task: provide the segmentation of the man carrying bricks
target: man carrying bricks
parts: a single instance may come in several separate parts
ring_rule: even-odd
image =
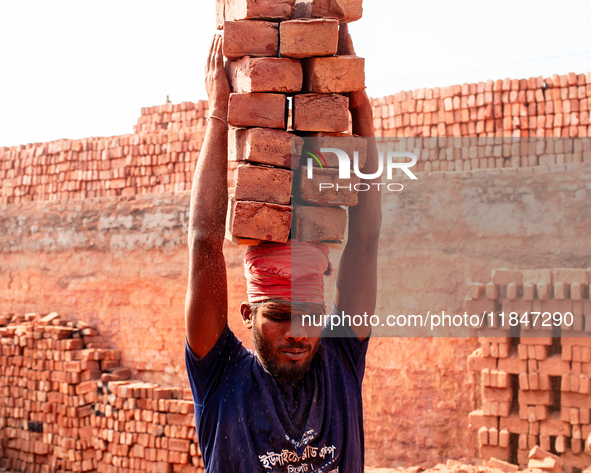
[[[189,230],[190,267],[186,309],[186,364],[194,399],[198,439],[207,472],[245,472],[264,471],[283,472],[362,473],[364,463],[364,441],[361,390],[370,326],[343,327],[339,337],[328,336],[329,327],[303,326],[302,315],[325,314],[323,278],[329,269],[328,250],[321,245],[292,240],[285,244],[266,243],[248,249],[245,258],[249,302],[241,305],[242,322],[253,331],[255,354],[243,347],[227,325],[227,281],[223,247],[227,200],[227,114],[230,89],[223,64],[220,36],[215,36],[206,68],[206,86],[211,107],[207,131],[193,181]],[[357,206],[350,207],[348,238],[339,266],[332,314],[374,314],[376,300],[378,240],[381,222],[380,194],[376,189],[360,193]],[[371,104],[366,93],[362,90],[349,94],[354,134],[370,138],[374,136]],[[355,55],[346,26],[341,26],[338,55]],[[374,172],[377,167],[377,147],[371,143],[363,173]]]

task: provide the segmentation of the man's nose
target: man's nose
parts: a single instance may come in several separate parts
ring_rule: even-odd
[[[305,328],[302,324],[301,317],[295,316],[291,318],[290,327],[286,333],[285,338],[295,340],[293,341],[299,342],[308,338],[308,334]]]

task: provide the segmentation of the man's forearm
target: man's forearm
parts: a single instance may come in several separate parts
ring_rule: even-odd
[[[353,235],[363,241],[369,239],[378,239],[381,222],[381,192],[372,184],[381,183],[381,177],[372,180],[366,179],[361,180],[370,185],[370,190],[358,193],[358,204],[349,209],[349,241]],[[352,109],[352,128],[354,134],[367,139],[367,161],[361,170],[364,174],[374,173],[378,168],[378,161],[379,157],[375,137],[375,132],[373,126],[373,109],[364,91],[358,94],[364,94],[355,101],[358,108]]]
[[[375,138],[375,131],[373,127],[373,110],[368,98],[366,103],[357,107],[358,108],[352,110],[352,128],[353,134],[367,138]]]
[[[214,243],[223,243],[228,196],[227,187],[227,157],[228,127],[223,121],[226,117],[224,110],[213,110],[212,115],[216,117],[208,120],[207,130],[195,172],[192,186],[189,231],[189,243],[196,240]]]
[[[351,314],[373,314],[376,304],[377,282],[377,264],[379,233],[381,225],[381,193],[375,185],[381,183],[381,177],[372,180],[364,179],[360,181],[370,185],[370,190],[358,192],[358,205],[349,208],[349,224],[347,242],[341,258],[337,277],[335,301],[337,308]],[[377,171],[379,158],[373,130],[373,115],[371,105],[364,91],[352,96],[352,107],[353,133],[367,139],[367,160],[361,171],[366,175]],[[361,341],[370,335],[370,327],[355,327],[354,331]]]

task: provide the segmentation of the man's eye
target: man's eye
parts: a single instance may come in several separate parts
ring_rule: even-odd
[[[267,317],[273,320],[280,321],[284,321],[292,319],[290,318],[292,317],[288,314],[278,313],[272,313],[267,316]]]

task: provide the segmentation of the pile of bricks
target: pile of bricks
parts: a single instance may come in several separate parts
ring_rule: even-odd
[[[98,383],[99,398],[93,409],[92,425],[96,428],[94,443],[98,471],[104,473],[119,473],[123,471],[141,471],[157,473],[191,473],[205,471],[197,442],[195,428],[194,407],[190,390],[179,388],[163,388],[153,384],[136,381],[111,381],[107,383]]]
[[[61,140],[49,143],[37,143],[0,149],[0,204],[34,201],[63,201],[102,197],[125,196],[171,192],[178,192],[189,189],[199,152],[204,138],[207,102],[166,105],[143,110],[136,134],[105,138],[90,138],[79,140]]]
[[[505,169],[509,172],[519,172],[525,174],[531,174],[538,168],[562,171],[571,167],[591,164],[591,140],[576,138],[545,138],[529,137],[525,138],[505,137],[471,137],[465,136],[460,138],[450,137],[435,137],[387,138],[378,140],[378,150],[383,151],[397,151],[412,152],[417,158],[417,164],[411,168],[412,173],[451,172],[484,172],[496,169]],[[401,174],[402,170],[396,169],[396,174]],[[408,161],[405,157],[398,161]]]
[[[226,67],[232,90],[229,101],[228,122],[231,127],[229,134],[229,160],[237,163],[234,194],[230,197],[227,230],[229,238],[240,244],[257,244],[263,241],[286,242],[290,236],[301,241],[339,242],[344,238],[347,216],[344,206],[357,204],[356,191],[337,193],[320,193],[316,182],[307,178],[312,161],[306,159],[311,146],[301,137],[336,139],[350,138],[348,100],[344,94],[364,88],[364,60],[355,56],[338,56],[339,22],[353,21],[361,17],[361,0],[328,2],[317,2],[233,0],[218,0],[218,27],[224,30],[223,53],[228,60]],[[316,173],[316,179],[335,183],[338,179],[338,163],[330,167],[325,163]]]
[[[140,117],[137,123],[133,128],[135,134],[146,133],[178,132],[183,131],[190,133],[195,132],[202,132],[206,126],[206,120],[208,105],[208,101],[199,101],[195,103],[187,102],[176,104],[168,103],[164,105],[142,108]]]
[[[400,92],[395,95],[373,100],[376,136],[392,137],[489,136],[538,137],[591,137],[589,117],[589,103],[591,96],[591,73],[583,74],[570,73],[566,75],[554,75],[545,79],[541,77],[525,79],[507,79],[429,89],[421,89]]]
[[[470,414],[470,424],[478,438],[480,456],[485,459],[492,458],[549,471],[577,472],[591,465],[591,394],[590,389],[591,367],[591,304],[589,289],[591,270],[580,269],[528,270],[519,271],[500,269],[492,272],[492,281],[487,284],[472,284],[464,306],[468,314],[478,314],[485,322],[479,334],[480,348],[469,357],[469,366],[476,374],[479,408]],[[554,455],[554,459],[532,458],[529,454],[534,446]]]
[[[583,148],[587,140],[572,139],[589,137],[589,98],[591,94],[591,74],[571,74],[543,79],[489,81],[485,83],[457,85],[444,88],[420,89],[373,100],[375,133],[379,137],[405,137],[415,140],[405,145],[405,151],[417,148],[419,161],[413,172],[454,172],[498,168],[525,168],[591,162],[591,150]],[[32,201],[63,201],[102,197],[128,196],[189,190],[204,137],[208,110],[207,101],[198,101],[144,108],[132,135],[39,143],[0,148],[0,205]],[[535,150],[523,150],[517,155],[500,141],[509,136],[528,142]],[[229,188],[235,185],[235,172],[239,162],[248,162],[239,154],[229,164]],[[287,151],[286,141],[280,141],[272,146],[284,145],[275,154],[289,160],[300,151]],[[477,140],[478,151],[473,146],[449,141],[451,137]],[[280,161],[270,164],[286,170],[293,166]],[[562,143],[556,148],[552,143],[558,136]],[[276,93],[292,94],[280,86]],[[302,69],[302,91],[312,90],[306,88]],[[443,154],[440,148],[456,148]],[[249,61],[249,66],[256,72],[258,67]],[[256,89],[259,83],[258,77],[251,85]],[[326,154],[328,168],[334,167]],[[294,169],[300,166],[296,159],[293,164]],[[316,132],[298,132],[307,136]],[[238,60],[245,68],[248,62]],[[262,147],[257,152],[268,154]],[[448,137],[446,141],[431,141]],[[250,141],[243,137],[241,143]]]
[[[119,366],[120,353],[112,349],[88,323],[63,321],[56,312],[43,317],[36,314],[0,316],[0,465],[15,471],[46,473],[59,471],[121,473],[140,471],[159,473],[204,471],[195,433],[192,396],[189,389],[162,387],[130,380],[131,370]]]

